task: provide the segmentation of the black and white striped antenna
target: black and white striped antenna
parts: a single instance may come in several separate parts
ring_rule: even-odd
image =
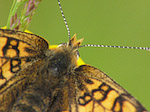
[[[58,4],[61,11],[61,12],[65,25],[67,29],[69,39],[70,41],[70,31],[69,27],[67,23],[67,21],[65,17],[64,13],[61,6],[60,0],[58,0]]]
[[[100,45],[92,44],[88,44],[86,45],[79,46],[81,47],[79,48],[84,47],[102,47],[115,48],[120,48],[133,49],[140,49],[148,51],[150,51],[150,47],[135,47],[123,46],[119,46],[105,45]],[[61,5],[60,0],[58,0],[58,4],[61,11],[61,12],[65,25],[67,29],[69,40],[71,39],[70,36],[70,30],[67,22],[63,11]]]
[[[122,46],[118,46],[106,45],[102,45],[90,44],[86,44],[88,45],[83,45],[79,47],[102,47],[115,48],[120,48],[133,49],[140,49],[148,51],[150,51],[150,47],[136,47]]]

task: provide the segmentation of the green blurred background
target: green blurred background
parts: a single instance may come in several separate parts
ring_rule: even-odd
[[[70,28],[72,36],[76,32],[78,38],[84,38],[83,44],[98,44],[113,45],[136,46],[145,46],[150,47],[150,0],[61,0],[62,7]],[[142,50],[119,49],[109,48],[80,48],[80,54],[81,58],[87,63],[93,66],[98,68],[103,71],[122,86],[130,93],[136,98],[150,111],[150,52]],[[57,44],[68,41],[67,32],[56,0],[43,0],[39,6],[34,16],[29,28],[30,31],[47,39],[50,44]],[[0,27],[5,26],[7,21],[8,15],[12,2],[12,0],[0,0]]]

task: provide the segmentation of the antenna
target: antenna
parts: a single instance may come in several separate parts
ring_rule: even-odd
[[[120,48],[133,49],[142,49],[148,51],[150,51],[150,47],[135,47],[121,46],[116,46],[106,45],[102,45],[90,44],[86,44],[88,45],[79,46],[82,47],[102,47],[115,48]]]
[[[150,51],[150,47],[136,47],[122,46],[118,46],[106,45],[102,45],[90,44],[86,44],[88,45],[83,45],[78,48],[83,47],[102,47],[115,48],[120,48],[133,49],[142,49],[148,51]],[[71,39],[70,36],[70,31],[69,27],[67,23],[67,21],[64,14],[63,10],[61,6],[60,0],[57,0],[58,2],[59,7],[61,11],[62,16],[66,27],[67,29],[69,40]]]
[[[60,0],[58,0],[58,4],[61,11],[61,12],[65,25],[67,29],[69,39],[70,41],[70,30],[68,25],[63,11],[61,5]]]

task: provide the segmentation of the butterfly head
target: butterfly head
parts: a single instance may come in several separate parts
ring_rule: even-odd
[[[64,43],[55,48],[51,49],[50,49],[48,57],[49,57],[48,65],[53,75],[58,76],[65,74],[68,74],[73,68],[77,66],[77,61],[79,56],[78,49],[80,46],[83,40],[84,39],[77,40],[76,38],[76,34],[68,41],[70,42]]]
[[[79,48],[83,40],[84,39],[77,40],[76,38],[76,34],[74,34],[74,35],[69,41],[67,44],[68,48],[69,46],[72,47],[72,50],[77,49]]]

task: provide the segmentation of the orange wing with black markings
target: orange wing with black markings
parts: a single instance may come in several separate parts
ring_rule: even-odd
[[[23,32],[17,31],[12,30],[0,29],[0,111],[7,109],[10,107],[11,103],[13,104],[13,101],[15,101],[16,97],[17,94],[21,93],[21,92],[27,83],[31,82],[36,77],[35,75],[38,66],[42,61],[37,57],[40,55],[47,49],[48,49],[48,44],[45,40],[40,37],[39,36]]]
[[[40,53],[46,49],[48,49],[48,45],[46,41],[38,36],[30,34],[24,32],[20,32],[16,31],[8,30],[1,29],[0,32],[0,86],[2,86],[7,81],[11,79],[17,73],[22,69],[23,69],[22,67],[25,63],[29,61],[29,58],[34,57],[35,57],[40,54]]]
[[[75,105],[71,107],[71,112],[142,112],[147,110],[133,97],[125,90],[115,82],[108,76],[101,71],[91,66],[87,65],[83,65],[76,69],[75,68],[75,72],[78,77],[80,83],[78,84],[77,85],[77,86],[79,90],[77,90],[78,92],[76,96],[76,100],[77,102],[70,105]]]

